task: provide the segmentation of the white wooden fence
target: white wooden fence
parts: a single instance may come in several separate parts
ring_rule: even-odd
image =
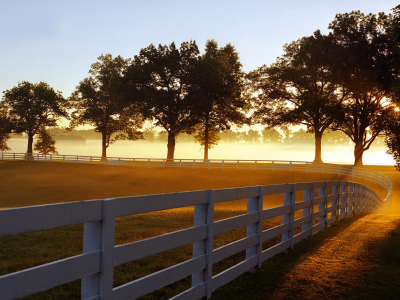
[[[273,256],[290,248],[300,241],[342,219],[361,213],[368,213],[388,203],[391,196],[391,182],[376,175],[388,191],[386,199],[381,200],[373,190],[364,185],[346,181],[333,181],[269,185],[238,188],[140,196],[44,205],[0,210],[0,237],[84,223],[83,254],[5,275],[0,276],[0,291],[1,299],[16,299],[82,278],[82,299],[135,299],[192,275],[192,287],[171,299],[200,299],[204,297],[210,298],[213,291],[250,269],[260,267],[262,262]],[[115,219],[119,217],[188,206],[194,206],[194,226],[189,228],[126,244],[115,245]],[[113,267],[138,259],[193,243],[193,258],[186,261],[117,287],[113,288]],[[234,217],[214,222],[214,205],[218,203],[247,198],[247,213]],[[219,248],[213,250],[213,237],[217,235],[246,225],[246,237]],[[245,260],[216,275],[212,275],[213,264],[234,254],[246,250]],[[282,193],[284,206],[263,209],[263,196]],[[262,221],[282,215],[282,224],[263,231]],[[262,251],[262,242],[278,236],[281,237],[280,243]],[[296,199],[297,191],[303,191],[303,199]],[[295,219],[295,212],[302,210],[302,217]],[[300,233],[294,235],[294,229],[301,227]],[[313,225],[314,219],[318,219],[318,223]]]
[[[131,158],[109,157],[105,158],[97,156],[59,155],[52,154],[46,155],[39,154],[13,153],[0,152],[0,160],[27,161],[44,162],[77,163],[103,165],[142,167],[182,168],[203,169],[234,169],[239,170],[243,169],[266,170],[280,170],[314,172],[329,173],[349,176],[378,184],[387,190],[391,190],[391,183],[388,177],[378,172],[349,165],[341,165],[329,163],[318,163],[302,161],[262,160],[224,160],[214,159],[206,161],[199,159],[176,159],[172,160],[152,158]]]

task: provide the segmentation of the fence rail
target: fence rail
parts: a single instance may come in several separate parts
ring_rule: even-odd
[[[344,218],[363,213],[368,213],[389,204],[391,196],[391,182],[384,175],[371,171],[360,172],[355,168],[347,169],[343,166],[307,164],[296,162],[289,162],[263,161],[266,166],[277,165],[293,168],[301,166],[300,170],[345,173],[381,184],[389,192],[383,201],[372,189],[362,184],[345,181],[331,181],[268,185],[215,190],[199,191],[117,198],[45,205],[0,210],[0,237],[84,223],[83,254],[5,275],[0,276],[0,294],[2,299],[18,299],[63,284],[80,279],[82,284],[81,299],[134,299],[192,275],[192,287],[171,299],[200,299],[204,297],[210,298],[213,291],[250,269],[259,268],[262,262],[290,248],[302,240]],[[194,206],[194,226],[189,228],[126,244],[115,245],[115,220],[120,217],[155,211],[190,206]],[[193,255],[191,259],[120,286],[113,288],[113,271],[115,267],[124,263],[162,252],[188,244],[193,244]],[[218,203],[247,198],[247,213],[235,217],[214,221],[214,205]],[[238,228],[246,226],[246,237],[213,250],[213,236]],[[212,276],[212,267],[214,263],[244,250],[246,254],[245,260],[218,274]],[[263,209],[263,196],[275,194],[283,194],[283,205],[278,207]],[[282,224],[263,231],[262,221],[282,215]],[[263,242],[277,236],[281,238],[279,243],[264,250],[261,246]],[[295,219],[296,211],[302,211],[302,216]],[[302,200],[296,198],[299,191],[303,192]],[[298,234],[294,234],[296,228],[300,229]]]

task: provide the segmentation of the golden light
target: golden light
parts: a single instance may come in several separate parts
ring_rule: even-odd
[[[397,106],[394,110],[397,112],[399,112],[400,110],[399,106],[398,108]]]

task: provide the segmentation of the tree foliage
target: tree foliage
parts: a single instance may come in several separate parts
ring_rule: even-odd
[[[139,111],[138,103],[134,101],[127,101],[126,96],[126,91],[123,79],[123,75],[130,61],[123,59],[120,55],[114,58],[109,54],[99,56],[96,63],[92,64],[89,72],[90,76],[81,81],[69,99],[70,105],[74,110],[71,115],[72,117],[71,128],[86,124],[93,126],[97,132],[102,133],[102,157],[106,157],[106,149],[114,142],[125,139],[134,140],[143,138],[142,134],[139,130],[142,126],[143,122],[143,118]]]
[[[53,127],[57,125],[57,120],[61,117],[67,117],[66,106],[66,102],[60,92],[56,91],[47,84],[42,82],[34,84],[24,81],[11,89],[3,92],[3,100],[1,103],[1,108],[7,110],[7,114],[12,124],[12,130],[16,133],[27,133],[28,137],[28,144],[27,153],[32,153],[33,137],[46,127]]]
[[[343,131],[355,144],[354,154],[355,158],[355,166],[362,166],[362,156],[364,151],[368,150],[375,139],[384,129],[384,120],[389,117],[393,108],[391,104],[392,97],[393,71],[392,63],[393,59],[392,51],[391,18],[383,13],[365,15],[356,10],[350,13],[336,15],[335,20],[330,23],[329,27],[333,32],[334,42],[344,48],[344,54],[339,61],[340,67],[344,74],[342,83],[347,94],[346,99],[341,105],[342,117],[336,124],[336,129]]]
[[[185,132],[190,132],[197,121],[193,117],[193,103],[189,96],[189,90],[192,83],[190,79],[195,67],[195,64],[198,59],[199,53],[198,47],[194,41],[182,43],[179,49],[172,42],[169,46],[160,44],[157,48],[152,44],[146,48],[140,50],[140,54],[135,56],[133,61],[126,74],[127,84],[131,87],[133,91],[137,91],[142,105],[142,112],[146,118],[154,121],[155,125],[161,127],[168,133],[167,158],[174,159],[175,141],[178,134]]]
[[[39,138],[35,144],[34,145],[34,150],[37,151],[42,154],[49,154],[53,153],[54,154],[59,154],[56,150],[55,143],[56,145],[56,140],[52,138],[48,131],[44,129],[41,129],[39,133]]]
[[[208,40],[205,49],[205,53],[197,60],[195,71],[191,79],[193,83],[190,90],[191,97],[195,103],[194,109],[196,118],[198,123],[196,139],[204,148],[204,159],[208,161],[208,150],[218,142],[217,133],[222,131],[229,130],[232,124],[239,126],[249,122],[244,113],[248,107],[247,102],[243,96],[244,86],[244,75],[238,54],[232,45],[228,44],[224,47],[218,49],[218,44],[213,40]]]
[[[255,112],[253,117],[255,122],[263,124],[269,127],[279,126],[284,129],[290,124],[307,126],[307,131],[315,134],[315,162],[321,162],[321,141],[324,131],[331,127],[336,115],[337,109],[345,96],[339,83],[340,74],[335,63],[335,59],[340,59],[340,50],[335,44],[331,35],[324,36],[317,30],[313,36],[305,37],[284,46],[285,54],[269,67],[265,65],[249,74],[253,87],[253,91],[259,95],[255,98]]]
[[[5,152],[10,150],[12,150],[8,147],[7,142],[10,138],[11,128],[12,130],[12,125],[7,114],[7,110],[3,108],[2,110],[0,107],[0,151]]]

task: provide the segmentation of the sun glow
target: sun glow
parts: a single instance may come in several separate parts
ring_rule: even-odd
[[[394,110],[397,112],[399,112],[400,110],[399,106],[398,108],[397,106]]]

